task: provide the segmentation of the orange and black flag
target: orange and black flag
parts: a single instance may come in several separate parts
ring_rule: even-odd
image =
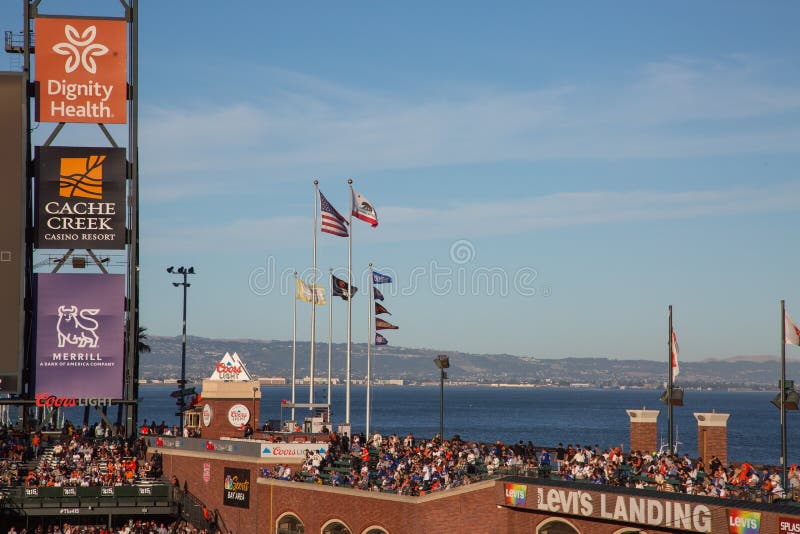
[[[391,313],[381,304],[377,302],[375,302],[375,315],[386,314],[391,315]]]
[[[390,323],[379,318],[375,318],[375,326],[376,330],[393,329],[398,329],[399,327]]]
[[[332,282],[332,295],[341,297],[344,300],[348,300],[353,296],[354,296],[358,289],[354,286],[352,287],[346,282],[332,275],[331,274]]]

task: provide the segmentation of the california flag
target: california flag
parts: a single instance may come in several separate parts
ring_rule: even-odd
[[[785,343],[787,344],[796,345],[800,346],[800,330],[791,318],[787,311],[785,314]]]
[[[672,332],[671,355],[671,360],[672,378],[673,382],[679,373],[679,366],[678,361],[679,347],[677,341],[677,336],[675,331],[673,328]]]
[[[377,214],[371,203],[362,195],[356,191],[352,189],[352,215],[359,219],[368,223],[374,228],[378,225],[378,221]]]

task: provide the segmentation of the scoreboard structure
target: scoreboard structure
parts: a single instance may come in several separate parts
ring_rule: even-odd
[[[85,406],[123,405],[117,420],[130,436],[136,434],[138,385],[138,266],[138,0],[107,0],[114,9],[122,8],[119,17],[40,13],[38,0],[24,0],[22,33],[17,41],[6,39],[6,51],[22,55],[22,72],[0,73],[0,176],[3,186],[0,204],[0,392],[11,395],[0,403],[28,406],[49,395]],[[73,131],[83,128],[99,128],[109,145],[84,147],[69,138]],[[27,118],[33,116],[40,130],[51,129],[45,141],[35,148]],[[127,127],[126,143],[117,142],[113,133]],[[111,264],[108,255],[112,253],[125,259]]]

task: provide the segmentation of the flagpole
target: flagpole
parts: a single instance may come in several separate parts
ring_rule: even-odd
[[[295,270],[294,275],[293,314],[293,333],[292,356],[291,394],[291,400],[292,404],[291,413],[291,420],[296,423],[295,416],[295,410],[294,405],[296,401],[295,391],[296,383],[296,349],[297,327],[297,273]]]
[[[352,236],[353,232],[352,215],[354,206],[353,199],[352,179],[348,179],[348,183],[350,191],[350,207],[348,219],[349,232],[348,235],[348,279],[347,322],[346,368],[346,407],[345,422],[349,430],[350,422],[351,383],[351,307],[353,295],[352,286],[353,288],[352,275]]]
[[[314,393],[315,335],[316,295],[316,284],[317,280],[316,273],[317,265],[316,261],[317,243],[317,223],[318,201],[319,197],[318,192],[318,180],[314,179],[314,207],[313,248],[313,258],[311,290],[312,297],[311,308],[311,324],[310,347],[310,367],[309,371],[310,375],[309,394],[309,410],[312,410],[311,406],[314,402]]]
[[[369,308],[368,319],[367,361],[366,394],[366,439],[369,440],[370,434],[371,398],[371,362],[372,330],[373,322],[372,313],[374,290],[374,284],[372,264],[370,261],[369,265],[370,295],[368,299]]]
[[[668,416],[668,449],[670,455],[674,454],[673,429],[673,407],[672,398],[673,388],[672,365],[673,324],[672,321],[672,305],[669,305],[668,334],[668,371],[667,394]]]
[[[786,409],[785,400],[786,402],[786,389],[785,385],[786,377],[786,323],[785,300],[781,300],[781,375],[779,397],[780,395],[780,412],[781,434],[781,460],[782,476],[781,480],[784,491],[788,490],[786,485],[787,479],[787,432]]]
[[[332,295],[333,296],[332,268],[329,268],[329,300],[328,304],[329,308],[328,341],[328,363],[327,386],[327,401],[329,414],[330,414],[331,402],[331,375],[332,353],[332,329],[333,307]]]

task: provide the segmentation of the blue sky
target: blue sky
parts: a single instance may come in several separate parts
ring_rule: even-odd
[[[164,269],[170,265],[193,265],[197,271],[189,291],[189,333],[209,337],[291,339],[292,298],[285,288],[293,270],[305,271],[312,263],[313,178],[340,212],[348,209],[347,179],[376,206],[381,220],[377,230],[356,221],[353,256],[355,275],[362,278],[369,261],[397,278],[384,303],[401,330],[386,334],[393,345],[545,357],[584,356],[661,359],[666,356],[667,305],[673,304],[682,360],[779,353],[779,299],[800,319],[799,244],[791,237],[800,220],[800,80],[796,28],[800,7],[796,2],[543,3],[525,2],[328,2],[226,4],[178,1],[140,4],[141,322],[155,335],[179,335],[181,298]],[[321,234],[318,251],[318,268],[346,268],[346,240]],[[93,127],[70,126],[58,140],[65,144],[105,144]],[[354,341],[365,341],[367,300],[360,293],[354,302]],[[77,2],[71,13],[119,13],[118,2]],[[19,29],[19,4],[0,6],[4,29]],[[344,341],[345,305],[335,301],[334,340]],[[300,305],[299,338],[308,339],[310,310]],[[319,309],[317,339],[327,339],[327,309]],[[41,11],[57,13],[62,3],[44,0]],[[53,128],[46,123],[36,131],[40,142]]]

